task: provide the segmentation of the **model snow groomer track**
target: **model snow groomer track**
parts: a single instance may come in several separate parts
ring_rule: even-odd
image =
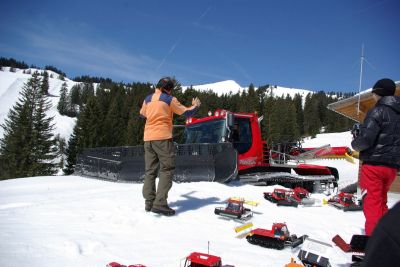
[[[176,145],[176,167],[174,180],[180,182],[203,181],[210,181],[227,182],[239,176],[242,182],[258,185],[264,185],[281,184],[287,187],[293,187],[300,186],[312,192],[324,185],[337,186],[338,176],[338,171],[334,168],[323,166],[305,164],[305,157],[293,146],[280,146],[275,149],[270,148],[262,138],[260,124],[262,117],[258,117],[256,113],[234,113],[223,110],[218,110],[211,116],[200,118],[189,118],[186,122],[184,136],[184,144]],[[115,181],[141,182],[144,178],[144,150],[142,146],[129,147],[97,148],[86,149],[77,158],[76,173],[86,176],[90,176]],[[318,151],[325,150],[324,155],[328,154],[329,146],[306,151],[308,157],[316,155]]]

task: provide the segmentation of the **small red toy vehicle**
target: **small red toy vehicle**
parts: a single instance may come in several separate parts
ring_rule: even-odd
[[[290,235],[289,231],[285,223],[274,223],[271,230],[269,230],[258,228],[253,230],[248,234],[246,238],[248,242],[252,244],[261,246],[263,247],[276,249],[280,250],[287,246],[294,248],[302,244],[307,235],[304,235],[298,238],[296,235]]]
[[[362,201],[358,199],[357,198],[354,194],[341,192],[340,193],[336,195],[330,199],[328,201],[329,204],[344,211],[357,211],[362,210]]]
[[[217,215],[219,215],[236,219],[245,220],[247,220],[253,216],[253,214],[251,210],[247,208],[244,207],[244,199],[230,198],[227,201],[226,207],[219,207],[215,208],[214,213]]]
[[[277,204],[279,206],[292,206],[296,207],[300,204],[303,204],[303,200],[309,198],[310,194],[306,189],[299,187],[294,188],[296,189],[282,189],[276,188],[272,193],[270,192],[264,192],[264,198],[272,202]]]
[[[184,267],[235,267],[232,265],[222,265],[222,261],[220,257],[208,254],[196,252],[192,252],[189,256],[186,257]]]

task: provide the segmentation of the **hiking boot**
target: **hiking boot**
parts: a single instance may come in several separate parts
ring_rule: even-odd
[[[151,210],[151,212],[167,216],[170,216],[175,215],[175,210],[171,209],[168,205],[164,205],[158,206],[160,205],[154,205]]]
[[[153,206],[153,202],[149,201],[146,201],[145,204],[145,210],[146,212],[150,212]]]

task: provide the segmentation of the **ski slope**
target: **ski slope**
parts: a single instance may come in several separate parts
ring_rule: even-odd
[[[0,71],[0,125],[4,123],[4,121],[7,117],[9,110],[15,105],[19,98],[24,84],[31,78],[31,74],[24,74],[22,70],[16,68],[16,72],[9,72],[9,67],[3,67],[4,71]],[[48,70],[49,76],[53,73],[54,78],[49,77],[49,94],[51,95],[50,100],[53,107],[48,111],[47,116],[54,117],[53,122],[55,126],[54,135],[60,134],[59,135],[66,140],[68,140],[73,131],[73,128],[76,122],[76,119],[60,115],[57,109],[59,98],[60,90],[63,83],[66,82],[69,90],[77,83],[67,78],[63,81],[58,79],[58,74]],[[3,128],[0,126],[0,138],[3,138]],[[37,69],[31,69],[32,73]],[[44,70],[36,70],[40,72]]]
[[[229,184],[203,182],[191,183],[174,183],[169,195],[170,206],[178,211],[175,217],[164,217],[144,212],[144,201],[142,197],[142,184],[115,183],[76,176],[55,176],[53,177],[34,177],[0,181],[0,266],[40,267],[65,266],[104,266],[113,260],[125,264],[142,264],[153,267],[180,266],[181,259],[195,251],[206,253],[210,242],[209,253],[222,257],[223,263],[246,267],[257,267],[262,266],[281,267],[290,262],[291,257],[297,258],[299,248],[279,251],[251,245],[244,239],[237,238],[234,228],[242,224],[235,221],[223,219],[214,214],[214,208],[223,206],[226,199],[234,196],[256,201],[260,203],[257,207],[253,207],[254,217],[250,220],[255,227],[269,229],[274,222],[286,222],[291,233],[299,236],[304,234],[330,244],[333,236],[338,233],[347,241],[355,234],[363,234],[364,217],[362,212],[344,212],[331,206],[309,207],[278,207],[263,198],[263,193],[281,186],[257,187],[236,182]],[[357,180],[357,165],[344,160],[322,160],[327,165],[338,167],[341,178],[340,186],[346,185]],[[332,145],[348,145],[350,132],[331,134],[321,134],[304,142],[310,146],[324,146],[327,140],[332,141]],[[352,257],[333,246],[330,259],[332,266],[340,267],[348,266]],[[389,193],[389,208],[400,200],[400,194]],[[329,198],[323,194],[313,194],[312,197],[320,199]]]

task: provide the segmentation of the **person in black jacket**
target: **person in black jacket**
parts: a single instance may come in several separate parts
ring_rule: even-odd
[[[400,167],[400,96],[394,96],[396,87],[395,83],[391,80],[386,78],[377,81],[372,90],[373,96],[377,102],[373,108],[367,113],[363,123],[359,128],[358,134],[352,133],[355,137],[351,144],[353,149],[360,152],[360,160],[362,161],[360,181],[360,186],[363,199],[363,209],[366,220],[365,225],[365,235],[371,235],[378,221],[388,211],[387,202],[387,193],[397,174],[397,172]]]
[[[400,220],[400,201],[395,206],[388,211],[382,218],[377,225],[372,235],[369,239],[367,245],[365,255],[363,262],[361,266],[364,267],[387,266],[400,266],[400,232],[398,227]]]

